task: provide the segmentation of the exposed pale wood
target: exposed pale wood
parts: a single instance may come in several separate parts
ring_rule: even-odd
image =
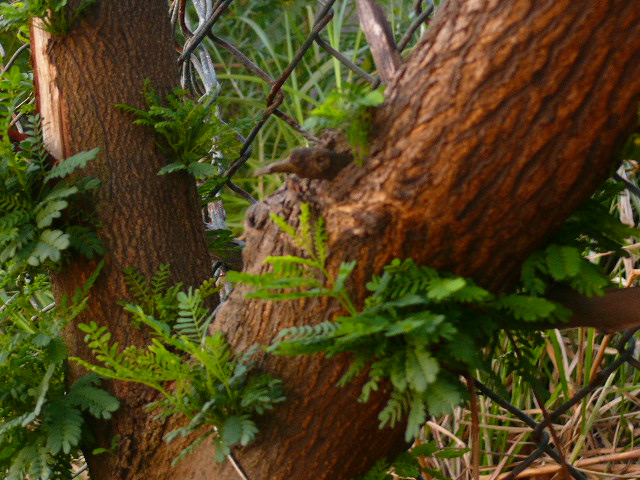
[[[33,21],[31,39],[32,37],[32,63],[34,67],[34,82],[39,92],[37,97],[38,109],[43,119],[42,129],[43,139],[49,152],[57,159],[65,158],[63,150],[63,133],[64,123],[61,114],[63,107],[60,103],[60,95],[57,86],[57,74],[55,65],[47,61],[46,49],[51,37],[49,33],[43,30],[42,20],[37,19]],[[42,100],[45,96],[47,101]]]

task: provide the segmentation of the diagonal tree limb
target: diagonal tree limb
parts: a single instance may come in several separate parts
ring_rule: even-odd
[[[375,0],[357,0],[357,10],[361,26],[363,30],[371,49],[372,55],[383,83],[388,85],[393,78],[403,62],[399,50],[398,50],[389,24],[382,8]]]

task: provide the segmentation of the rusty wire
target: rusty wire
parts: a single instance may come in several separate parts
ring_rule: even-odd
[[[215,201],[223,187],[227,186],[250,202],[255,202],[252,196],[232,182],[232,178],[248,160],[252,152],[251,146],[260,131],[272,116],[276,116],[284,121],[310,143],[315,143],[318,139],[306,130],[293,118],[279,109],[285,100],[284,85],[314,43],[334,57],[362,80],[375,87],[380,84],[380,80],[357,65],[323,39],[321,35],[333,17],[333,6],[337,0],[327,0],[322,3],[307,37],[298,48],[292,59],[277,78],[273,78],[251,60],[247,54],[214,31],[216,23],[224,20],[224,13],[234,0],[171,0],[170,5],[173,24],[185,43],[177,48],[180,52],[179,62],[181,66],[183,86],[196,96],[204,96],[212,92],[217,96],[220,88],[213,63],[203,43],[207,38],[217,47],[227,52],[240,62],[249,72],[266,82],[270,87],[263,110],[257,123],[246,137],[238,136],[238,140],[243,144],[239,154],[222,173],[223,181],[210,193],[210,201]],[[554,435],[549,433],[551,422],[556,421],[565,413],[602,385],[610,375],[626,363],[640,370],[640,363],[635,355],[636,345],[633,330],[623,333],[617,345],[618,358],[597,374],[589,384],[556,409],[548,414],[543,421],[538,421],[506,400],[482,382],[476,380],[476,387],[479,393],[489,398],[526,424],[531,430],[535,444],[535,449],[511,469],[507,479],[511,480],[542,456],[546,454],[561,465],[565,465],[570,475],[577,480],[586,480],[586,476],[574,466],[566,464],[553,440]],[[409,44],[419,27],[430,20],[435,8],[433,0],[414,0],[414,19],[397,44],[398,50],[403,51]],[[187,13],[189,3],[198,15],[198,25],[193,24]],[[635,185],[629,184],[633,189],[633,193],[640,193]],[[211,211],[220,209],[221,204],[217,204]]]

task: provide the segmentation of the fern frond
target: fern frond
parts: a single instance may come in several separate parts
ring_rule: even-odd
[[[46,182],[52,179],[66,177],[72,174],[77,169],[86,167],[89,161],[94,160],[98,155],[101,149],[95,148],[88,151],[84,151],[63,160],[51,169],[48,174],[44,177],[44,181]]]
[[[119,408],[119,401],[107,391],[98,387],[100,379],[95,373],[91,372],[76,381],[72,386],[67,395],[67,400],[72,405],[83,411],[87,411],[96,418],[101,419],[107,419],[111,418],[111,414]]]
[[[135,268],[132,268],[124,270],[125,282],[129,291],[134,297],[139,302],[145,306],[148,306],[152,297],[152,293],[149,286],[147,278]],[[160,267],[162,270],[163,266]]]
[[[380,421],[380,429],[387,425],[388,425],[392,428],[403,418],[405,413],[409,408],[409,402],[407,396],[396,391],[393,391],[384,409],[379,413],[378,418]]]
[[[67,454],[74,448],[78,446],[80,441],[83,422],[82,416],[80,411],[67,402],[60,400],[47,404],[44,413],[44,425],[48,432],[47,447],[54,456],[62,451]]]
[[[287,223],[285,219],[275,214],[270,213],[270,217],[273,222],[285,233],[291,238],[294,239],[297,237],[297,233],[293,227]]]

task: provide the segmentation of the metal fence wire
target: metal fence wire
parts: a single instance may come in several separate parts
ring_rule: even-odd
[[[179,58],[182,86],[193,94],[199,96],[220,91],[221,87],[217,77],[215,67],[204,41],[209,38],[218,48],[226,51],[233,56],[252,74],[267,82],[271,88],[266,100],[266,107],[261,114],[259,120],[246,138],[239,138],[243,145],[239,155],[223,173],[223,177],[228,178],[226,185],[248,199],[248,194],[241,192],[231,179],[251,156],[253,142],[270,117],[274,115],[283,120],[309,142],[315,143],[318,139],[304,128],[293,118],[279,109],[285,98],[283,87],[287,80],[314,43],[334,57],[360,78],[375,87],[380,86],[380,80],[363,69],[334,48],[322,37],[322,33],[334,16],[334,0],[319,2],[319,6],[312,28],[304,42],[299,46],[293,58],[279,76],[275,79],[262,69],[238,48],[214,33],[216,23],[224,19],[223,14],[234,0],[194,0],[190,1],[197,16],[197,24],[188,13],[188,0],[174,0],[171,4],[171,17],[174,25],[185,40]],[[418,28],[427,22],[434,12],[435,6],[432,0],[423,1],[417,0],[414,2],[415,18],[397,45],[398,53],[406,48]],[[212,192],[212,196],[218,194],[225,184],[221,184]]]
[[[313,134],[305,130],[295,119],[280,108],[286,100],[285,84],[302,60],[315,45],[336,59],[358,78],[376,88],[381,82],[380,78],[368,72],[335,48],[322,36],[334,16],[335,0],[317,2],[316,14],[306,37],[297,48],[290,61],[275,78],[250,59],[250,55],[219,34],[217,26],[225,20],[225,13],[234,0],[171,0],[170,5],[171,18],[180,44],[181,85],[197,98],[216,98],[222,90],[207,41],[211,42],[219,52],[226,52],[251,75],[265,81],[271,87],[265,99],[265,105],[256,124],[246,137],[237,136],[242,145],[239,156],[225,168],[220,166],[222,177],[227,180],[212,192],[208,212],[210,229],[225,228],[224,210],[219,192],[225,185],[251,203],[256,202],[250,194],[234,183],[233,177],[252,155],[252,146],[258,135],[273,115],[293,128],[303,139],[312,144],[318,140]],[[637,345],[633,330],[622,333],[615,346],[617,357],[595,375],[588,385],[575,393],[562,405],[550,412],[543,411],[542,420],[536,420],[529,414],[515,406],[498,393],[480,381],[476,381],[477,391],[526,425],[530,429],[533,446],[530,453],[518,457],[518,462],[511,465],[509,473],[487,477],[508,480],[521,478],[525,470],[544,457],[556,462],[562,478],[590,479],[580,466],[570,465],[553,425],[598,389],[624,364],[640,370],[640,363],[637,358]],[[433,1],[414,0],[411,5],[413,19],[398,40],[391,38],[392,48],[399,53],[408,47],[420,28],[428,25],[436,7]],[[626,181],[632,194],[639,196],[640,192],[634,184],[618,175],[617,179]],[[377,18],[381,30],[390,31],[384,18]],[[638,478],[623,474],[614,478]],[[242,478],[246,478],[239,465],[238,472]],[[373,0],[363,3],[374,4]]]

